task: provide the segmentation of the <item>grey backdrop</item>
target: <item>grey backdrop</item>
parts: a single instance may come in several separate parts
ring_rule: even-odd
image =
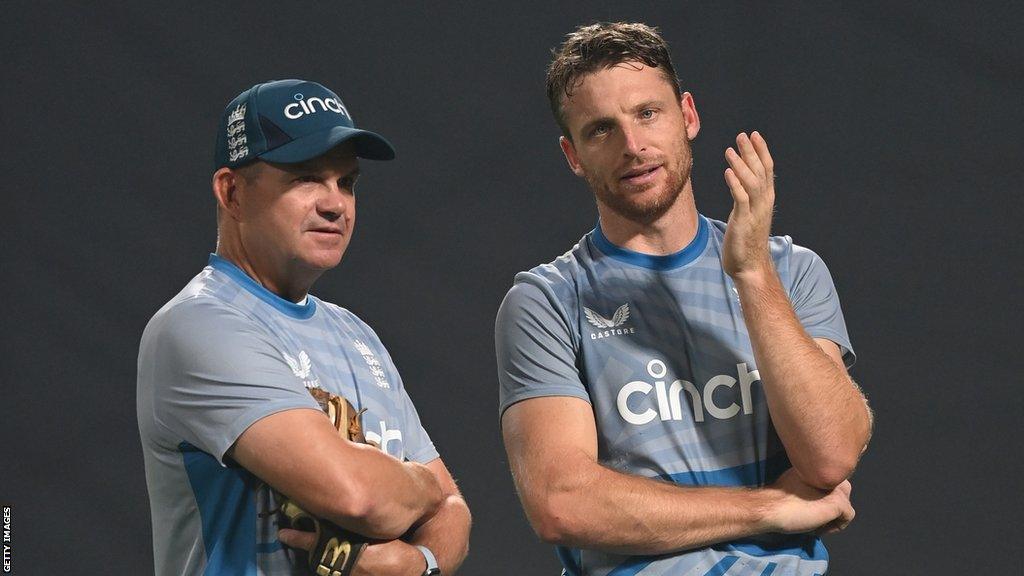
[[[290,77],[314,78],[338,90],[360,124],[386,134],[399,150],[398,162],[364,165],[356,237],[341,267],[322,278],[314,292],[357,312],[379,332],[401,369],[428,429],[465,493],[475,518],[471,553],[462,574],[557,574],[556,557],[530,532],[513,491],[497,427],[492,318],[515,272],[555,258],[593,226],[596,216],[588,190],[565,169],[542,89],[550,48],[577,24],[597,20],[641,20],[662,28],[702,118],[694,175],[698,206],[710,217],[725,218],[729,208],[722,153],[738,131],[762,130],[779,166],[776,230],[821,253],[833,272],[860,360],[853,371],[877,413],[875,438],[854,479],[857,520],[845,533],[828,539],[835,574],[1003,574],[1024,564],[1019,541],[1022,394],[1019,346],[1021,258],[1020,239],[1024,73],[1020,9],[1004,2],[895,7],[884,1],[814,4],[702,2],[552,4],[400,3],[390,6],[249,2],[214,7],[129,4],[96,9],[45,2],[4,4],[0,36],[3,48],[2,365],[0,501],[13,506],[15,574],[144,574],[152,572],[149,515],[134,409],[136,344],[147,319],[203,266],[215,240],[214,204],[208,191],[217,114],[231,97],[259,80]]]

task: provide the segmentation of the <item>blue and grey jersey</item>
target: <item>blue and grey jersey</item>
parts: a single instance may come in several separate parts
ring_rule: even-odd
[[[311,296],[302,304],[291,303],[266,290],[231,263],[212,254],[209,265],[153,317],[143,333],[138,362],[137,409],[152,516],[156,575],[270,576],[308,574],[308,568],[277,540],[276,501],[266,485],[224,456],[240,435],[259,419],[287,409],[320,409],[306,388],[317,387],[348,398],[357,409],[365,409],[361,420],[367,439],[378,442],[382,450],[396,458],[425,463],[439,456],[421,423],[391,358],[374,331],[349,311]]]
[[[762,486],[773,481],[791,465],[772,424],[736,290],[721,261],[725,224],[699,215],[696,238],[680,252],[664,256],[645,255],[615,246],[596,227],[567,253],[552,262],[518,274],[499,311],[496,324],[496,345],[500,390],[500,414],[514,403],[541,396],[571,396],[591,403],[598,429],[598,457],[601,464],[630,473],[691,486]],[[599,551],[557,548],[567,576],[802,575],[823,574],[827,568],[827,551],[813,535],[769,535],[656,557],[623,556]],[[795,311],[810,337],[829,339],[839,345],[848,366],[855,358],[831,277],[822,260],[810,250],[794,245],[789,237],[770,238],[771,256]]]

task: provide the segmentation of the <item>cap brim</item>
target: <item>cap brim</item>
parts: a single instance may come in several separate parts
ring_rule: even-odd
[[[395,158],[395,151],[387,140],[375,133],[359,129],[336,126],[329,129],[304,136],[262,154],[258,157],[266,161],[282,163],[297,163],[316,158],[342,143],[350,141],[354,141],[357,157],[375,160],[391,160]]]

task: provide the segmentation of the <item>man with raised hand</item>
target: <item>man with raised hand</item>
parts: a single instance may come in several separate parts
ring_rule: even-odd
[[[218,244],[206,267],[151,319],[143,335],[138,362],[137,409],[152,511],[156,574],[283,575],[315,573],[333,576],[453,574],[467,553],[470,516],[466,504],[422,425],[393,361],[374,331],[349,311],[307,293],[319,276],[339,263],[354,233],[359,158],[390,160],[395,156],[391,145],[377,134],[357,129],[340,97],[320,84],[300,79],[261,83],[238,95],[225,109],[218,132],[213,190],[218,212]],[[317,518],[317,533],[282,528],[282,503],[289,518]]]
[[[861,391],[846,372],[854,356],[831,277],[820,257],[786,237],[769,237],[775,192],[772,157],[761,134],[740,134],[726,154],[725,182],[735,202],[727,224],[698,213],[691,184],[691,146],[701,126],[692,95],[680,89],[665,41],[647,25],[615,23],[581,27],[567,37],[548,70],[547,86],[551,107],[563,134],[559,142],[571,170],[586,181],[596,197],[600,223],[565,255],[517,276],[498,312],[496,334],[502,430],[513,476],[528,518],[542,540],[555,544],[567,575],[823,575],[829,560],[818,534],[841,530],[854,518],[848,479],[870,437],[871,415]]]

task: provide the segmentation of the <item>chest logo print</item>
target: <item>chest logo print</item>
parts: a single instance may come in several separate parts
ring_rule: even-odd
[[[312,364],[310,359],[305,351],[299,351],[298,360],[292,357],[287,352],[282,352],[284,358],[287,363],[296,377],[305,379],[310,375]]]
[[[312,376],[312,362],[308,355],[304,350],[300,350],[297,358],[293,357],[286,352],[282,352],[282,356],[295,376],[304,381],[304,385],[308,388],[319,386],[319,379]]]
[[[586,307],[584,309],[587,319],[591,324],[600,329],[613,328],[617,327],[623,324],[628,320],[630,313],[629,304],[627,303],[619,307],[614,313],[611,319],[606,318],[593,310]]]
[[[616,336],[634,334],[636,329],[631,326],[624,326],[630,317],[630,307],[628,303],[625,303],[617,308],[610,319],[605,317],[589,308],[583,307],[586,318],[589,323],[599,330],[590,334],[591,340],[596,340]]]
[[[387,375],[381,364],[374,354],[371,348],[362,341],[357,339],[353,341],[353,345],[363,358],[369,368],[377,386],[383,389],[389,389],[390,385],[386,378]]]

